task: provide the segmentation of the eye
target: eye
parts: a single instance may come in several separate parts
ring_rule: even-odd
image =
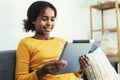
[[[43,22],[44,21],[48,20],[48,18],[46,17],[42,17]]]
[[[53,18],[50,20],[54,22],[55,20],[55,18]]]

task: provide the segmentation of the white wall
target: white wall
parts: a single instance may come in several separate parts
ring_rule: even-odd
[[[56,26],[51,35],[54,36],[62,37],[69,41],[75,39],[89,39],[90,34],[89,29],[90,29],[89,16],[89,5],[96,3],[95,0],[47,0],[52,3],[56,6],[58,12],[58,16],[56,22]],[[16,49],[19,41],[22,38],[29,35],[32,35],[32,33],[27,33],[23,32],[23,25],[22,20],[26,18],[26,14],[27,10],[31,3],[35,1],[35,0],[1,0],[0,5],[0,50],[5,50]]]

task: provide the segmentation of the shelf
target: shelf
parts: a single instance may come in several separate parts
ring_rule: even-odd
[[[92,8],[94,8],[100,10],[106,10],[115,8],[115,6],[116,2],[114,1],[109,1],[107,2],[95,5],[89,6]],[[118,2],[118,6],[120,9],[120,2]]]
[[[111,53],[107,52],[106,55],[108,57],[112,57],[110,58],[117,57],[118,57],[119,64],[120,64],[120,30],[119,19],[120,19],[119,15],[120,11],[119,12],[120,6],[120,1],[116,0],[114,1],[110,1],[98,4],[92,5],[90,7],[90,27],[91,35],[91,39],[93,39],[95,35],[94,36],[94,32],[100,32],[102,33],[99,33],[103,35],[104,31],[114,32],[118,33],[116,34],[117,38],[117,43],[118,49],[118,53],[114,54],[116,53]],[[114,27],[110,26],[109,28],[105,28],[104,23],[104,11],[106,10],[110,10],[111,9],[115,9],[114,13],[115,11],[116,21],[116,26]],[[101,11],[101,15],[100,13],[101,17],[101,29],[95,29],[95,27],[93,27],[93,18],[92,20],[93,15],[91,14],[93,14],[92,10],[95,9]],[[120,67],[119,65],[119,69],[120,69]],[[120,72],[120,70],[119,71],[117,72]]]
[[[118,54],[108,54],[105,56],[110,57],[118,57]]]
[[[104,29],[104,31],[115,32],[117,31],[117,28],[106,28],[108,29]],[[102,29],[93,29],[95,30],[91,30],[94,32],[102,31]]]

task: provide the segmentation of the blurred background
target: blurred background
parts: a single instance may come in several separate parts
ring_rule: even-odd
[[[90,39],[90,11],[89,9],[90,5],[95,4],[97,4],[97,0],[45,0],[43,1],[48,1],[52,3],[57,9],[58,14],[56,20],[56,25],[51,35],[51,36],[55,36],[64,38],[69,41],[79,39]],[[0,5],[0,50],[5,50],[16,49],[18,44],[20,40],[21,39],[27,36],[31,36],[35,33],[29,32],[30,33],[25,33],[23,30],[23,19],[26,19],[27,17],[26,13],[28,8],[35,0],[1,0]],[[97,23],[99,22],[101,18],[99,16],[99,11],[95,11],[92,13],[96,16],[94,16],[94,22],[95,20],[97,27],[101,26],[101,23]],[[105,13],[106,17],[108,17],[109,16],[107,10]],[[112,19],[114,19],[114,15],[113,17]],[[111,24],[108,22],[107,22],[107,23]],[[111,17],[109,18],[111,19]]]

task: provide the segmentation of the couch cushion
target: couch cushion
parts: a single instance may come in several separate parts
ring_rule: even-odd
[[[16,51],[14,50],[9,50],[5,51],[0,51],[0,80],[14,80],[15,72],[15,67],[16,53],[15,55]]]
[[[110,63],[109,61],[102,50],[100,48],[96,49],[93,53],[89,54],[88,53],[89,60],[90,58],[91,66],[88,68],[86,68],[85,72],[89,80],[120,80],[120,79],[117,73],[113,67]]]

